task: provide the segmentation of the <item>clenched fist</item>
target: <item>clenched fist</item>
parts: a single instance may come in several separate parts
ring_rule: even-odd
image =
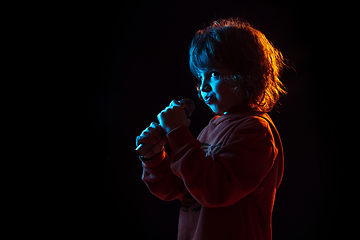
[[[166,133],[166,134],[175,129],[176,128],[183,126],[189,126],[190,124],[190,119],[187,118],[185,112],[184,108],[177,100],[173,100],[168,107],[166,107],[163,111],[159,113],[157,117],[159,121],[160,125]]]
[[[158,124],[154,122],[152,122],[149,127],[144,130],[136,139],[136,146],[138,146],[143,143],[147,143],[151,142],[155,145],[143,156],[148,159],[153,157],[162,151],[163,148],[167,142],[166,134],[162,127]]]

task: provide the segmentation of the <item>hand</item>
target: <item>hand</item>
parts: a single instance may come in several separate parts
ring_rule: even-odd
[[[147,143],[151,142],[151,143],[155,144],[151,150],[147,153],[146,153],[144,157],[148,159],[152,158],[153,157],[162,151],[164,147],[168,140],[167,139],[166,134],[163,129],[160,125],[154,122],[152,122],[149,127],[144,130],[141,134],[141,135],[136,138],[136,146],[138,146],[143,143]]]
[[[183,126],[189,126],[190,124],[190,119],[187,118],[184,109],[181,104],[177,101],[173,100],[168,107],[166,107],[163,111],[159,113],[157,117],[161,126],[167,134],[168,133],[174,129]]]

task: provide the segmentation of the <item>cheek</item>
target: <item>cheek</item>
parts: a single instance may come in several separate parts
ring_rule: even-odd
[[[216,87],[216,91],[218,95],[220,101],[226,101],[231,98],[232,98],[233,93],[234,94],[232,89],[231,86],[225,83],[219,83]]]

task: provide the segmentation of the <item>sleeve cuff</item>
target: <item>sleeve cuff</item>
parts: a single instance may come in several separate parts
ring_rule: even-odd
[[[182,127],[177,128],[170,132],[169,132],[167,136],[169,144],[172,150],[173,150],[179,147],[182,147],[196,140],[191,133],[188,128],[189,127],[184,126],[180,126]]]
[[[143,166],[147,168],[151,168],[159,166],[164,159],[165,159],[166,155],[165,150],[161,150],[163,151],[159,153],[153,157],[149,159],[143,158],[145,157],[140,157],[140,159],[142,162]]]

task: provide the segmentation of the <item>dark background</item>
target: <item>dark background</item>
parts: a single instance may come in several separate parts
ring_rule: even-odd
[[[281,105],[270,113],[282,137],[285,156],[285,169],[283,181],[277,193],[273,216],[273,239],[279,240],[316,239],[327,239],[340,231],[339,203],[342,185],[342,169],[337,157],[338,152],[334,117],[330,116],[331,104],[335,102],[331,82],[332,57],[327,48],[331,42],[326,22],[328,17],[321,6],[312,6],[310,2],[291,2],[279,4],[271,1],[257,2],[223,1],[142,1],[109,5],[87,5],[75,11],[76,18],[73,22],[75,52],[73,63],[79,62],[80,73],[76,83],[79,87],[78,94],[81,121],[78,129],[83,145],[79,148],[82,153],[78,161],[81,165],[78,189],[79,200],[75,206],[75,221],[81,222],[81,231],[90,236],[98,235],[104,238],[111,235],[113,239],[128,237],[147,239],[176,239],[180,201],[165,202],[152,195],[141,180],[142,170],[141,164],[134,151],[136,138],[152,121],[156,121],[156,115],[174,99],[189,97],[195,101],[196,107],[190,128],[195,137],[206,126],[212,115],[204,104],[197,99],[194,79],[188,68],[188,48],[194,33],[216,19],[232,17],[240,17],[264,33],[292,64],[295,70],[285,68],[282,79],[290,94],[280,99]]]

